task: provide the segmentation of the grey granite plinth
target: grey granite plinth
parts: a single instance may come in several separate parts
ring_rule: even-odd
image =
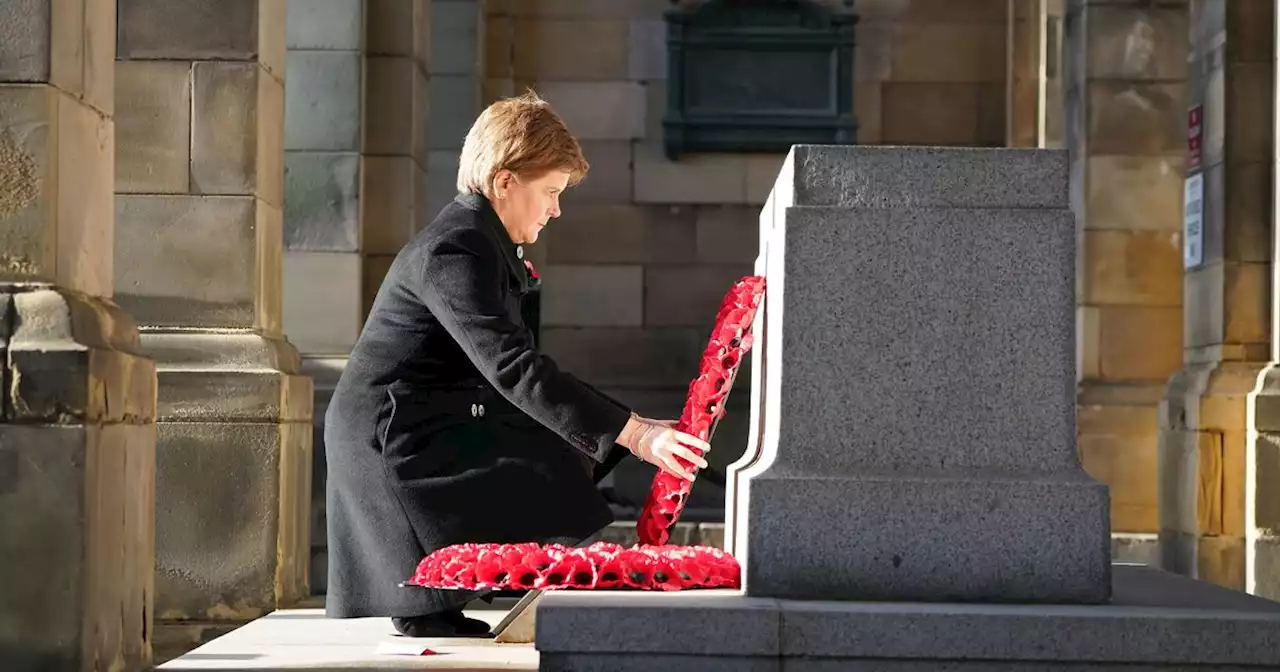
[[[1072,521],[1094,529],[1105,528],[1109,497],[1106,487],[1082,475],[997,474],[988,472],[909,475],[865,472],[837,478],[805,475],[787,476],[772,471],[753,480],[750,492],[752,510],[768,512],[754,517],[748,532],[747,585],[768,587],[769,596],[792,599],[1098,603],[1107,600],[1111,567],[1109,538],[1090,535],[1058,534],[1059,521]]]
[[[1113,599],[1106,605],[1005,605],[960,603],[815,602],[752,598],[730,591],[671,593],[548,593],[540,608],[537,629],[540,670],[563,672],[635,670],[884,670],[920,672],[946,670],[1113,670],[1117,671],[1275,669],[1280,666],[1280,604],[1146,567],[1118,564],[1113,571]]]
[[[1068,207],[1066,154],[1058,151],[797,146],[787,157],[761,218],[761,257],[756,267],[769,281],[766,299],[754,330],[752,436],[747,456],[729,470],[730,549],[744,564],[747,595],[792,599],[904,599],[939,601],[1104,603],[1110,589],[1109,498],[1106,486],[1090,478],[1080,465],[1075,436],[1075,221]]]

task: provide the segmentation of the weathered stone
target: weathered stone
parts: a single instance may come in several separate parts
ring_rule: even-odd
[[[903,82],[964,82],[1002,82],[1005,75],[1005,26],[1003,22],[977,23],[928,22],[922,23],[903,21],[893,25],[892,80]],[[946,58],[939,58],[940,53],[946,54]]]
[[[428,162],[426,168],[426,190],[425,215],[428,222],[434,219],[445,206],[457,196],[456,182],[460,157],[460,150],[453,151],[433,150],[428,153]]]
[[[354,51],[360,49],[363,30],[363,0],[309,0],[304,2],[287,2],[287,38],[286,45],[288,49],[315,50],[341,50]]]
[[[369,253],[397,253],[408,240],[414,229],[413,208],[414,174],[416,167],[412,159],[406,156],[366,156],[364,160],[363,183],[361,193],[364,200],[363,215],[360,220],[362,228],[362,251]]]
[[[541,78],[548,80],[626,81],[629,69],[628,36],[629,22],[620,20],[563,20],[547,18],[517,19],[515,26],[514,73],[517,78]],[[577,50],[564,49],[565,44],[578,44]],[[582,54],[591,54],[586,59]]]
[[[642,322],[644,299],[643,269],[639,266],[609,265],[586,266],[556,265],[542,267],[541,315],[542,324],[548,326],[639,326]]]
[[[360,151],[362,58],[358,52],[310,52],[290,51],[287,57],[288,76],[285,82],[285,150]]]
[[[310,466],[310,420],[299,422],[209,423],[164,422],[159,425],[159,440],[163,448],[157,456],[156,500],[166,503],[156,511],[156,618],[163,620],[200,620],[246,621],[303,598],[309,545],[298,542],[306,536],[305,514],[310,485],[299,465]]]
[[[142,323],[151,326],[200,327],[251,327],[255,322],[258,241],[255,233],[258,203],[249,197],[155,196],[121,195],[116,198],[117,300]]]
[[[15,0],[6,5],[5,17],[0,22],[0,82],[49,82],[53,71],[53,61],[65,56],[68,45],[61,42],[57,43],[64,53],[55,54],[51,51],[53,22],[52,0]]]
[[[425,127],[427,97],[425,76],[410,57],[374,57],[366,59],[366,108],[364,152],[370,155],[395,155],[407,153],[406,140],[412,141],[416,126]]]
[[[370,255],[363,258],[362,277],[363,281],[361,294],[362,300],[360,311],[361,316],[367,315],[372,308],[373,304],[394,259],[394,255]]]
[[[113,304],[51,287],[28,285],[1,300],[0,352],[5,355],[5,389],[0,394],[2,417],[20,424],[0,424],[0,506],[23,514],[0,517],[0,647],[11,652],[6,665],[15,670],[146,669],[151,659],[152,538],[156,380],[154,363],[142,355],[133,321]]]
[[[22,280],[44,278],[52,281],[57,273],[56,213],[58,209],[58,159],[57,154],[58,104],[65,99],[52,88],[0,85],[0,162],[5,188],[0,195],[0,213],[6,224],[0,231],[0,279]]]
[[[255,213],[254,230],[256,242],[256,262],[254,282],[256,286],[255,327],[265,334],[272,335],[280,334],[282,329],[282,311],[283,295],[281,270],[283,262],[283,214],[280,208],[258,200]]]
[[[759,254],[758,228],[759,212],[757,208],[733,206],[702,206],[697,209],[696,222],[696,238],[697,260],[703,263],[753,263]]]
[[[287,250],[302,251],[355,252],[359,250],[360,200],[359,182],[361,158],[356,153],[294,152],[286,152],[284,244]]]
[[[98,112],[54,88],[0,84],[0,178],[10,185],[0,196],[0,213],[7,225],[0,229],[0,279],[44,280],[99,296],[111,295],[112,257],[93,253],[110,247],[112,221],[101,213],[110,211],[114,125]]]
[[[105,115],[113,115],[115,110],[114,100],[116,52],[117,9],[113,3],[89,0],[84,0],[83,37],[83,101]],[[76,2],[68,3],[64,1],[55,4],[55,8],[64,13],[70,8],[57,6],[70,4],[74,6]]]
[[[252,193],[276,209],[283,208],[284,186],[284,141],[285,93],[282,81],[264,69],[258,75],[256,141],[256,186]]]
[[[1088,172],[1086,203],[1090,221],[1108,230],[1157,230],[1170,232],[1181,231],[1183,225],[1180,199],[1170,198],[1170,193],[1181,192],[1184,160],[1177,156],[1121,156],[1099,155],[1088,157],[1085,168]]]
[[[638,83],[623,81],[559,81],[542,83],[540,92],[562,117],[569,128],[580,140],[626,140],[644,137],[646,104],[644,86]]]
[[[121,102],[115,118],[117,144],[115,174],[116,193],[185,193],[190,189],[191,159],[192,64],[184,61],[120,61],[116,68],[116,98]],[[243,143],[243,138],[237,137],[234,141]]]
[[[429,88],[429,99],[430,131],[428,139],[430,149],[460,149],[467,133],[481,110],[479,106],[479,82],[475,77],[454,75],[432,75]]]
[[[581,147],[590,167],[586,178],[575,187],[567,191],[562,198],[565,209],[571,209],[581,203],[600,203],[619,204],[631,202],[632,192],[632,143],[628,141],[581,141]]]
[[[628,41],[629,45],[628,78],[636,81],[665,80],[667,76],[667,48],[666,44],[667,28],[665,21],[650,19],[628,21]]]
[[[671,204],[737,204],[746,202],[746,159],[740,156],[718,155],[691,155],[673,163],[660,154],[656,147],[637,144],[633,160],[633,197],[637,203]]]
[[[646,269],[644,291],[644,324],[651,326],[701,326],[707,324],[708,315],[715,316],[726,293],[736,281],[752,272],[752,268],[748,263],[742,265],[653,267]]]
[[[1089,7],[1088,15],[1089,44],[1087,50],[1087,66],[1090,77],[1139,81],[1181,80],[1187,77],[1187,42],[1189,16],[1185,6],[1159,7],[1114,4]]]
[[[1186,151],[1186,96],[1185,85],[1181,83],[1160,83],[1150,84],[1125,81],[1091,80],[1087,87],[1089,111],[1087,140],[1090,153],[1139,155],[1170,154]]]
[[[411,56],[414,51],[414,0],[367,0],[365,13],[366,27],[366,53],[371,56]]]
[[[363,323],[363,312],[361,306],[361,256],[353,253],[307,252],[291,251],[285,253],[283,274],[284,292],[284,328],[297,348],[310,354],[346,355],[354,344]]]
[[[118,56],[123,59],[195,59],[256,60],[259,54],[259,4],[281,2],[281,0],[220,0],[216,3],[205,0],[117,0],[119,21]]]
[[[252,195],[257,193],[259,153],[259,77],[265,77],[258,64],[251,62],[196,62],[193,67],[191,150],[191,193],[211,195]]]
[[[696,231],[693,207],[684,206],[610,205],[566,205],[561,217],[552,221],[539,238],[546,243],[548,261],[557,264],[604,264],[637,263],[662,265],[693,263],[696,249]]]
[[[430,48],[431,70],[433,74],[478,75],[480,70],[480,46],[478,42],[482,19],[481,15],[482,5],[475,0],[442,0],[432,3],[431,13]]]
[[[967,83],[925,83],[886,81],[881,86],[882,112],[881,142],[888,144],[975,145],[979,140],[978,102],[982,90],[980,85]]]
[[[544,326],[540,335],[540,348],[553,358],[560,366],[599,387],[665,387],[686,388],[697,371],[698,362],[706,345],[705,329],[681,328],[558,328]],[[621,358],[617,353],[629,353]]]

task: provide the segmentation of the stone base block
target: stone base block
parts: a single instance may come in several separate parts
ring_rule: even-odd
[[[141,354],[133,320],[108,301],[49,285],[0,283],[0,661],[4,670],[132,670],[149,668],[152,652],[156,373],[154,363]]]
[[[311,423],[198,423],[164,422],[158,424],[157,488],[156,609],[157,619],[246,622],[308,596]]]
[[[1275,669],[1280,663],[1280,604],[1147,567],[1117,564],[1113,572],[1113,598],[1107,605],[1009,605],[938,603],[810,602],[747,597],[734,591],[692,591],[685,593],[549,593],[539,607],[536,638],[541,670],[563,672],[638,670],[891,670],[905,672],[991,670],[1112,670],[1119,671]]]
[[[765,474],[754,478],[749,485],[748,553],[744,559],[745,591],[752,596],[794,599],[830,599],[1078,603],[1101,603],[1109,598],[1111,564],[1107,488],[1081,473],[1068,475],[1013,475],[984,472],[960,475],[851,474],[840,478]]]

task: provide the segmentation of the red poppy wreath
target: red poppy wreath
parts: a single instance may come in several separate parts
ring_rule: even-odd
[[[720,549],[703,546],[667,545],[671,528],[681,515],[692,483],[660,471],[655,477],[637,524],[639,543],[632,549],[601,541],[581,549],[555,544],[459,544],[440,549],[423,558],[408,585],[436,588],[470,590],[596,590],[619,589],[671,591],[700,588],[740,588],[741,569],[737,560]],[[675,429],[709,440],[724,411],[724,405],[741,362],[753,343],[750,330],[765,289],[765,278],[748,275],[734,284],[722,302],[709,343],[703,354],[698,375],[690,385],[684,409]],[[684,467],[697,470],[686,462]]]

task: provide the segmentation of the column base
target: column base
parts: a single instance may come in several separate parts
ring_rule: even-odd
[[[987,472],[932,474],[849,474],[837,476],[781,475],[769,472],[750,479],[744,589],[749,596],[793,599],[987,602],[1100,603],[1109,600],[1111,559],[1107,487],[1083,474],[1003,474]],[[1063,521],[1070,521],[1075,531],[1067,536],[1054,532]]]
[[[158,432],[157,478],[156,615],[161,627],[189,622],[246,622],[308,596],[312,448],[312,383],[302,374],[297,351],[284,339],[251,332],[191,332],[145,332],[141,342],[156,357],[161,398]]]
[[[0,284],[0,508],[12,514],[0,516],[0,645],[6,670],[148,670],[152,660],[156,374],[154,363],[142,354],[133,320],[111,302],[48,285]]]
[[[1159,527],[1158,502],[1156,483],[1158,444],[1158,409],[1165,387],[1163,382],[1154,383],[1086,380],[1079,385],[1077,391],[1077,445],[1083,468],[1093,477],[1107,484],[1111,493],[1110,521],[1113,532],[1131,534],[1157,534]]]
[[[1249,447],[1249,401],[1267,362],[1210,362],[1189,364],[1171,377],[1159,407],[1159,458],[1158,477],[1162,568],[1236,590],[1245,590],[1249,562],[1245,554],[1247,466]]]

